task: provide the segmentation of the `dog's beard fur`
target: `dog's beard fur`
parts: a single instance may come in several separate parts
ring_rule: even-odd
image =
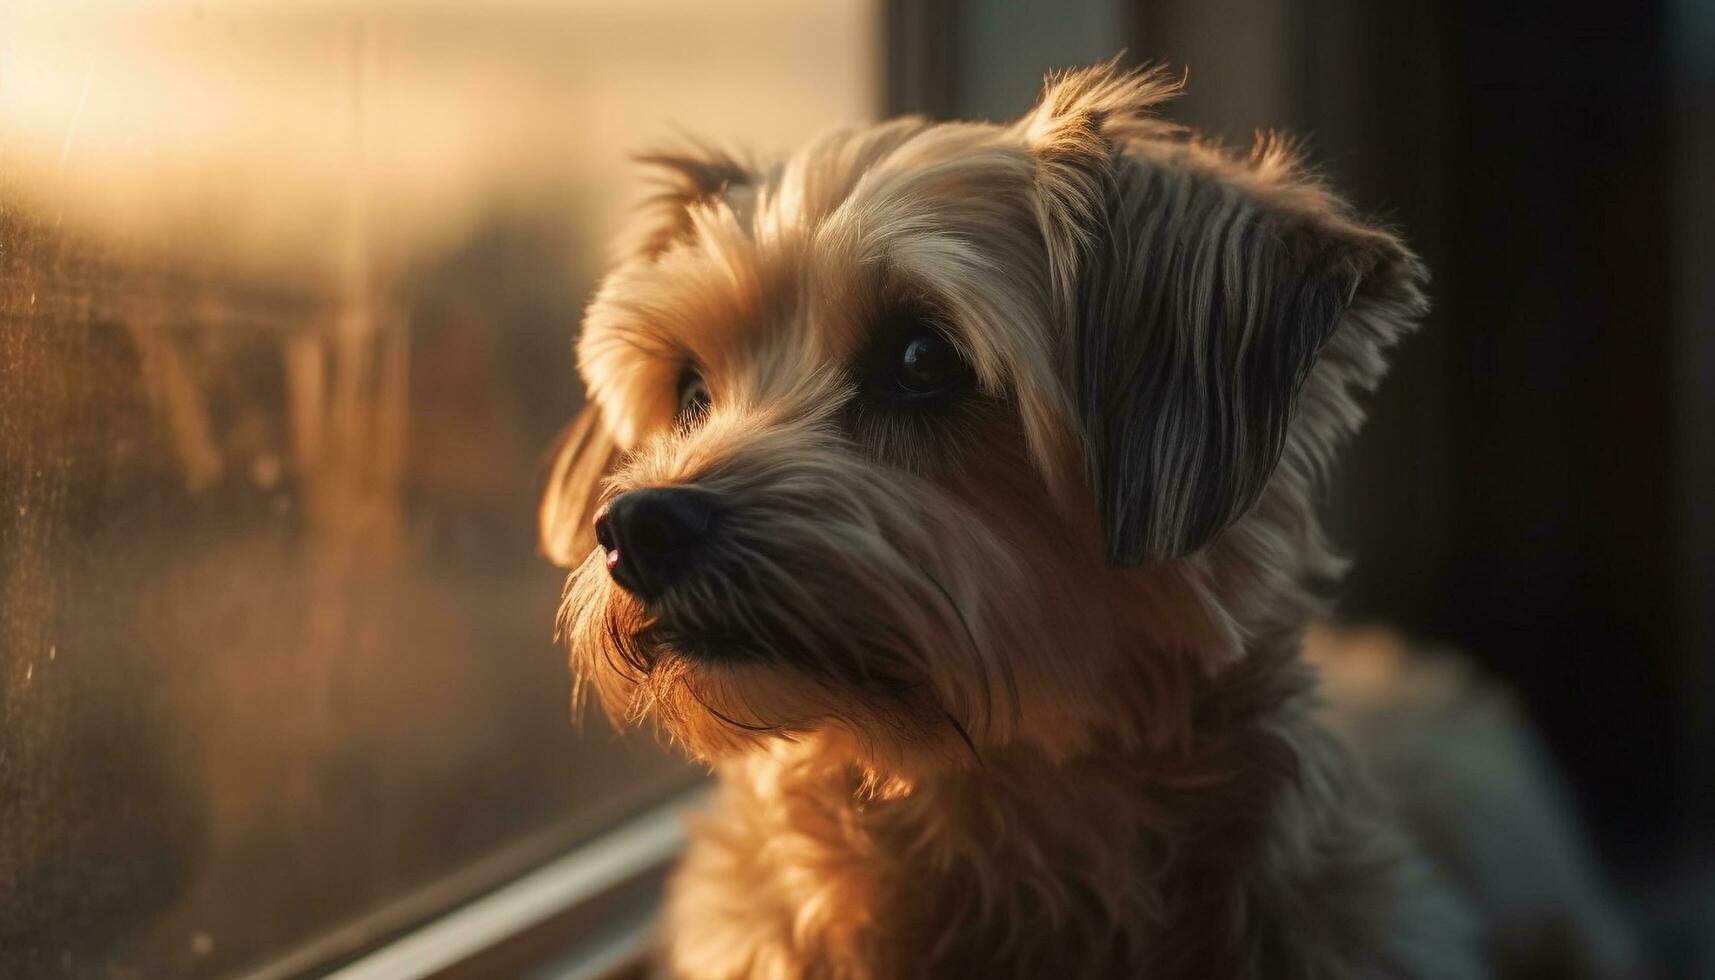
[[[1173,87],[1159,75],[1101,67],[1054,82],[1035,111],[1011,127],[904,120],[826,137],[770,169],[708,153],[650,158],[670,174],[667,188],[590,306],[579,351],[591,404],[563,444],[543,508],[544,545],[573,570],[558,621],[577,677],[616,719],[650,722],[725,774],[733,814],[693,851],[679,889],[675,967],[702,975],[890,975],[968,960],[997,921],[1013,966],[1062,963],[1081,942],[1096,972],[1123,964],[1202,976],[1198,962],[1245,973],[1274,952],[1330,977],[1378,962],[1409,976],[1389,908],[1352,881],[1386,892],[1397,864],[1331,743],[1308,725],[1296,638],[1341,569],[1314,517],[1314,491],[1336,448],[1362,419],[1353,397],[1380,379],[1383,351],[1422,311],[1420,266],[1390,235],[1359,223],[1272,139],[1239,162],[1146,114]],[[586,528],[598,503],[633,488],[695,487],[721,516],[696,569],[646,604],[612,582]],[[890,317],[929,308],[972,368],[972,390],[929,412],[878,405],[863,388],[863,352]],[[1271,909],[1237,880],[1242,854],[1280,865],[1261,890],[1292,909],[1291,889],[1320,881],[1317,902],[1352,901],[1299,949],[1255,923]],[[707,416],[674,422],[675,378],[695,363],[714,394]],[[936,876],[978,890],[979,911],[930,898],[912,891]],[[1177,857],[1199,838],[1235,851],[1209,865]],[[1057,929],[1021,943],[1022,915],[1052,913]],[[769,911],[733,910],[731,890],[759,891]],[[1028,804],[1039,793],[1061,794],[1064,809]],[[1165,886],[1173,869],[1211,881]],[[889,901],[893,944],[875,935]]]
[[[615,485],[657,486],[702,457],[695,486],[717,498],[723,527],[696,577],[648,606],[613,585],[596,552],[570,578],[560,628],[571,642],[578,680],[592,684],[610,714],[632,720],[653,718],[698,757],[712,759],[780,737],[836,734],[869,779],[894,782],[980,761],[981,747],[1030,743],[1057,760],[1084,753],[1099,734],[1133,745],[1183,737],[1187,705],[1181,689],[1187,649],[1171,647],[1195,591],[1166,575],[1139,597],[1136,582],[1154,573],[1131,571],[1118,589],[1101,567],[1095,526],[1057,518],[1041,476],[1020,452],[973,453],[959,469],[934,478],[881,468],[822,414],[808,407],[789,422],[770,412],[717,411],[696,433],[663,438],[621,471]],[[1158,652],[1129,666],[1063,655],[1067,651],[1112,649],[1128,621]],[[973,436],[1018,439],[996,406],[995,419],[973,422]],[[807,406],[842,402],[838,390],[806,392]]]

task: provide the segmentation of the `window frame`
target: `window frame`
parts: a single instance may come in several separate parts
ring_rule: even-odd
[[[683,777],[652,781],[608,807],[600,819],[551,828],[253,968],[233,974],[241,980],[277,980],[304,976],[357,980],[396,980],[407,977],[473,977],[537,975],[595,977],[619,976],[641,964],[667,876],[686,843],[685,816],[705,804],[708,780],[698,777],[687,786]]]

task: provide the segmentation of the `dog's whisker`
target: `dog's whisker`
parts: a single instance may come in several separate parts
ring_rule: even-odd
[[[780,726],[761,724],[750,724],[738,721],[711,705],[694,683],[685,678],[681,678],[680,683],[689,694],[709,713],[729,727],[756,734],[772,734],[781,732]]]
[[[972,662],[980,666],[982,681],[980,687],[983,697],[983,709],[981,715],[985,729],[992,725],[992,685],[986,659],[967,618],[963,610],[943,583],[932,573],[924,568],[919,568],[919,573],[936,589],[947,605],[954,613],[966,639]],[[1019,708],[1019,702],[1015,676],[1003,666],[1002,673],[1008,688],[1010,707],[1015,716]]]
[[[958,735],[971,754],[972,758],[979,766],[983,764],[982,756],[964,725],[949,711],[945,711],[944,715],[948,723]]]

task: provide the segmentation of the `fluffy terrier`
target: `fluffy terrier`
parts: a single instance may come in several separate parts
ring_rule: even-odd
[[[572,570],[559,620],[577,678],[621,722],[652,721],[721,776],[719,801],[697,826],[665,911],[665,967],[677,977],[1430,977],[1476,973],[1460,918],[1443,903],[1336,740],[1316,721],[1301,635],[1343,569],[1314,513],[1319,485],[1384,369],[1384,353],[1424,311],[1422,265],[1390,232],[1362,221],[1269,137],[1241,160],[1154,116],[1173,81],[1108,65],[1052,79],[1036,108],[1012,125],[903,120],[827,135],[771,167],[702,152],[651,158],[671,180],[591,304],[577,352],[590,403],[562,440],[541,515],[545,548]]]

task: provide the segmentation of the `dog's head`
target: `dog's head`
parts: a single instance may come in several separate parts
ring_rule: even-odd
[[[1301,628],[1315,580],[1338,572],[1311,510],[1313,483],[1361,418],[1352,396],[1380,378],[1383,350],[1421,311],[1419,264],[1391,235],[1358,221],[1271,139],[1237,160],[1149,114],[1174,88],[1162,74],[1102,67],[1052,80],[1035,110],[1011,126],[902,120],[824,137],[776,165],[757,168],[711,152],[651,158],[670,178],[635,241],[591,302],[578,351],[590,403],[562,440],[541,515],[546,551],[573,568],[559,622],[577,674],[620,719],[654,718],[701,758],[780,737],[822,739],[874,774],[903,776],[1013,743],[1063,757],[1099,738],[1158,745],[1184,734],[1183,680],[1256,642]]]

